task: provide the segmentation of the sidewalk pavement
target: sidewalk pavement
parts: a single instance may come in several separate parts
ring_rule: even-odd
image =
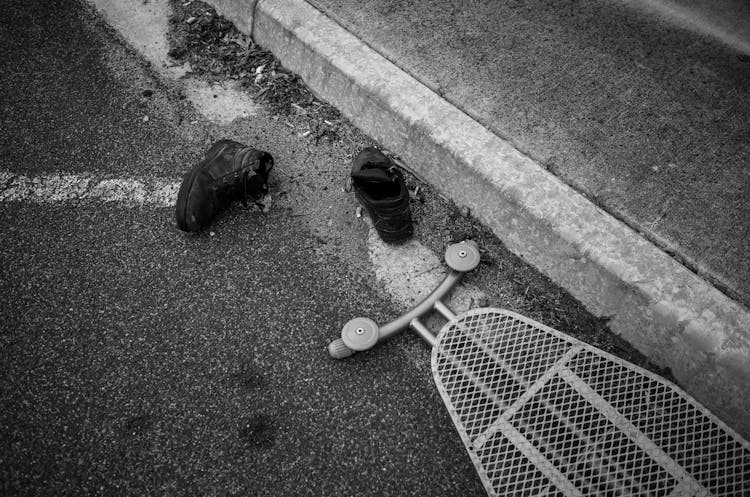
[[[379,142],[401,156],[407,166],[487,224],[507,246],[555,280],[655,362],[671,367],[681,384],[700,401],[746,435],[750,432],[750,192],[750,131],[750,58],[740,42],[731,46],[705,35],[683,15],[678,26],[665,18],[633,7],[642,3],[610,1],[576,2],[420,2],[369,0],[207,0],[304,79],[311,88]],[[731,10],[733,29],[750,19],[750,9],[734,0],[723,0],[720,5]],[[683,8],[702,4],[682,1]]]

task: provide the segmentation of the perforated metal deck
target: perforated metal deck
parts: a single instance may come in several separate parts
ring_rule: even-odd
[[[733,497],[750,496],[750,445],[678,387],[647,371],[515,313],[486,307],[461,314],[443,327],[432,350],[432,370],[438,388],[489,495],[504,496],[696,496],[711,495]]]

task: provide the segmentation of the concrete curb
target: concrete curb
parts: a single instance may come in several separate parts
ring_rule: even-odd
[[[286,67],[300,75],[317,95],[334,105],[357,126],[400,155],[411,168],[491,228],[507,247],[559,283],[596,315],[610,317],[610,327],[657,363],[669,367],[687,391],[745,437],[750,437],[750,313],[636,233],[600,209],[504,141],[418,82],[303,0],[207,0],[231,19],[257,42],[277,56]],[[246,15],[254,7],[251,21]]]
[[[208,3],[227,19],[231,21],[239,30],[248,35],[252,36],[255,10],[258,0],[210,0]]]

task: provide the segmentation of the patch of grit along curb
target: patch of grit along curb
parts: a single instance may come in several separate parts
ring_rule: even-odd
[[[601,210],[511,146],[415,80],[303,0],[259,0],[254,13],[253,40],[276,55],[285,66],[299,74],[313,91],[335,106],[355,124],[377,140],[400,154],[413,169],[459,204],[469,207],[476,217],[491,228],[505,245],[564,287],[594,314],[611,318],[610,326],[655,362],[669,367],[688,392],[747,438],[750,434],[750,313],[617,220]]]

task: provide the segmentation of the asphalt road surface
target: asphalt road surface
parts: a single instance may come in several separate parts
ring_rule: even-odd
[[[368,316],[383,324],[404,309],[382,276],[391,264],[387,254],[373,257],[373,239],[366,221],[357,217],[355,199],[341,189],[352,157],[363,143],[345,140],[316,142],[292,124],[260,107],[229,124],[210,120],[188,98],[189,81],[163,78],[87,4],[62,0],[5,2],[0,23],[0,146],[0,399],[0,495],[445,495],[485,495],[482,486],[434,386],[429,369],[429,350],[415,336],[404,336],[341,362],[329,358],[325,347],[350,317]],[[199,235],[181,233],[174,222],[174,196],[181,177],[218,138],[231,138],[269,151],[277,162],[270,181],[273,193],[267,212],[235,206]],[[564,295],[531,270],[514,268],[515,261],[494,259],[494,271],[506,271],[504,279],[481,266],[507,303],[546,302],[545,310],[534,309],[537,319],[553,317],[571,330],[588,329],[598,338],[600,327]],[[420,203],[417,230],[451,238],[460,220],[429,217]],[[405,288],[423,293],[415,277]]]
[[[366,270],[368,227],[356,218],[354,200],[341,191],[341,172],[353,151],[334,144],[315,145],[263,112],[225,127],[202,117],[173,87],[155,77],[146,64],[89,8],[77,2],[14,0],[5,5],[0,27],[0,81],[3,89],[0,166],[7,182],[21,175],[31,184],[25,196],[0,202],[0,294],[0,399],[0,495],[483,495],[483,490],[426,370],[393,342],[345,361],[332,361],[324,350],[343,322],[360,314],[384,321],[395,312],[391,302]],[[178,231],[171,207],[129,195],[94,196],[87,182],[111,181],[115,190],[156,181],[178,182],[213,140],[226,136],[264,148],[276,157],[273,185],[279,200],[266,214],[237,206],[219,218],[211,230],[196,236]]]

